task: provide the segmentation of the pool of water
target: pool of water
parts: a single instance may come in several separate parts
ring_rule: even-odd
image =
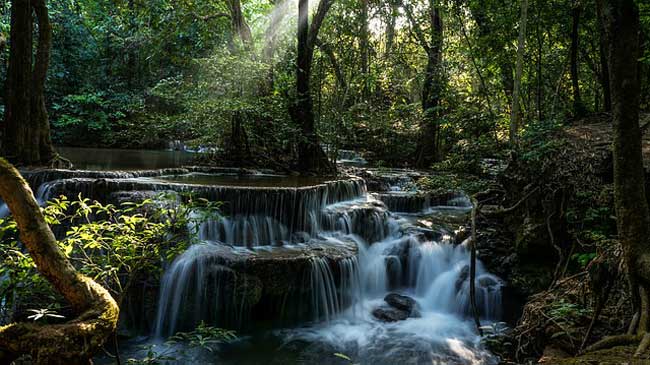
[[[315,177],[293,176],[258,174],[249,175],[192,173],[191,174],[170,176],[164,176],[156,179],[168,182],[196,185],[231,186],[254,187],[287,187],[292,188],[312,186],[324,183],[327,179]]]
[[[56,147],[57,152],[72,162],[75,169],[86,170],[98,170],[102,171],[113,170],[145,170],[180,167],[191,164],[196,155],[192,153],[184,151],[144,150],[118,149],[92,148],[70,147]]]

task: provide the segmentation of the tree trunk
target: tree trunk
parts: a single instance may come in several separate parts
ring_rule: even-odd
[[[320,27],[331,4],[331,0],[321,0],[310,28],[309,21],[309,0],[299,0],[298,32],[297,36],[298,44],[297,49],[296,100],[291,115],[295,123],[300,125],[302,130],[302,137],[298,144],[298,152],[299,156],[298,169],[302,172],[316,173],[325,172],[332,172],[334,168],[328,159],[320,145],[318,135],[315,128],[315,118],[313,108],[313,102],[310,87],[311,66],[314,48]]]
[[[227,0],[231,16],[231,23],[233,31],[240,39],[245,48],[249,50],[253,46],[253,42],[252,35],[250,28],[245,19],[242,12],[241,4],[240,0]]]
[[[52,38],[52,30],[45,0],[12,0],[11,31],[11,42],[8,75],[6,83],[6,107],[2,150],[5,156],[18,163],[28,165],[39,165],[50,164],[56,157],[51,141],[48,116],[45,104],[45,84],[49,63]],[[38,44],[34,62],[32,66],[32,9],[35,14],[39,24],[38,31]]]
[[[31,105],[31,92],[30,87],[32,80],[31,70],[32,62],[32,23],[31,16],[32,12],[29,0],[12,0],[11,11],[10,46],[10,53],[6,84],[6,101],[3,140],[3,153],[10,159],[20,163],[31,164],[38,160],[38,146],[28,142],[26,133],[31,122],[31,109],[27,106]]]
[[[38,28],[39,32],[38,45],[33,73],[31,117],[38,133],[38,142],[40,150],[40,162],[51,162],[56,156],[51,140],[49,118],[45,103],[45,83],[50,61],[50,52],[52,44],[52,26],[49,19],[48,9],[45,0],[32,0],[32,4],[39,24]]]
[[[439,129],[438,125],[440,101],[443,88],[440,70],[442,59],[443,35],[443,26],[439,8],[434,0],[430,0],[429,7],[429,19],[431,24],[430,37],[430,44],[425,47],[427,54],[427,63],[422,92],[422,98],[423,118],[420,127],[420,134],[416,152],[415,166],[421,168],[426,168],[439,159]]]
[[[523,69],[523,63],[525,43],[526,31],[528,0],[523,0],[521,6],[521,15],[519,27],[519,32],[517,54],[516,69],[513,87],[512,106],[510,122],[509,138],[511,143],[517,143],[517,135],[519,130],[520,112],[520,92]]]
[[[612,109],[612,105],[610,87],[610,79],[608,62],[607,57],[608,52],[607,47],[608,42],[606,35],[605,25],[603,21],[601,21],[602,17],[602,6],[596,6],[599,32],[599,44],[600,74],[600,81],[603,93],[604,110],[609,113]]]
[[[318,38],[316,44],[322,52],[326,55],[330,62],[332,66],[337,83],[339,89],[344,93],[347,89],[347,84],[342,70],[334,52],[332,48],[329,44],[323,42]]]
[[[645,190],[643,161],[639,123],[639,86],[637,60],[639,59],[639,12],[634,0],[599,0],[608,43],[608,57],[612,103],[613,108],[614,138],[613,142],[615,202],[618,236],[622,246],[627,267],[635,304],[639,320],[632,330],[638,334],[646,334],[650,329],[650,305],[648,298],[650,291],[650,215]]]
[[[386,33],[385,50],[385,55],[390,55],[392,51],[394,43],[395,38],[395,34],[396,20],[400,16],[399,11],[399,0],[390,0],[389,4],[391,11],[387,20],[385,35]]]
[[[66,324],[41,326],[33,323],[17,323],[0,327],[0,363],[7,363],[23,354],[31,354],[34,364],[89,364],[92,356],[101,347],[105,340],[116,328],[119,315],[119,308],[107,290],[91,279],[82,275],[77,272],[60,249],[53,234],[45,220],[29,186],[16,169],[3,159],[0,159],[0,197],[5,201],[11,212],[20,232],[20,238],[34,261],[38,270],[69,303],[80,317]]]
[[[369,82],[368,78],[369,66],[369,21],[368,6],[369,8],[368,0],[361,0],[361,19],[360,40],[359,45],[361,57],[361,72],[363,80],[362,92],[363,100],[367,100],[369,93]]]
[[[571,46],[570,49],[570,69],[573,97],[573,110],[575,119],[583,116],[585,112],[583,103],[580,96],[579,79],[578,53],[579,51],[579,25],[581,10],[580,5],[578,1],[574,1],[571,12],[572,16]]]
[[[542,19],[542,3],[538,2],[536,5],[537,9],[536,29],[537,43],[537,57],[536,64],[537,68],[536,73],[537,73],[536,88],[537,86],[536,95],[536,99],[537,115],[538,121],[543,120],[543,87],[542,64],[543,40],[543,33],[540,28],[540,24]]]

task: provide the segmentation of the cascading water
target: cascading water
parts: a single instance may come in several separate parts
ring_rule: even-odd
[[[397,363],[411,356],[428,363],[491,364],[493,359],[482,348],[469,317],[469,254],[464,244],[454,245],[452,235],[440,233],[439,240],[425,239],[413,222],[412,216],[401,217],[390,212],[385,205],[361,189],[342,185],[345,192],[325,191],[316,196],[306,195],[295,200],[302,219],[288,219],[280,220],[266,204],[261,207],[262,215],[250,210],[203,224],[200,228],[200,238],[213,242],[201,248],[191,248],[177,259],[167,271],[163,280],[157,323],[157,335],[167,335],[182,324],[196,323],[196,315],[201,314],[204,320],[215,319],[215,313],[232,313],[228,307],[214,306],[217,300],[207,300],[203,291],[188,297],[198,280],[188,274],[186,267],[205,266],[206,257],[214,257],[216,248],[230,247],[229,254],[216,254],[221,259],[212,262],[214,270],[220,271],[227,267],[234,272],[254,277],[260,273],[251,267],[260,263],[259,254],[271,257],[267,270],[285,270],[298,278],[291,283],[298,288],[281,296],[282,305],[298,309],[279,311],[277,315],[304,314],[288,329],[276,332],[287,345],[296,341],[315,343],[324,351],[345,353],[364,362]],[[501,301],[501,280],[487,273],[479,262],[477,266],[477,302],[482,320],[498,320]],[[414,298],[415,307],[406,320],[385,324],[371,313],[377,308],[388,308],[384,296],[395,291]],[[260,309],[265,312],[274,307],[271,298],[276,286],[262,276]],[[221,281],[222,293],[211,294],[220,297],[237,295],[226,291],[237,287],[229,277],[211,275]],[[356,254],[330,253],[326,249],[351,242],[356,248]],[[462,197],[454,195],[441,205],[462,209],[465,203]],[[255,316],[256,304],[250,303],[248,314],[234,313],[235,317]],[[183,312],[201,302],[189,319],[183,318]],[[232,260],[234,253],[247,257],[241,265]],[[194,268],[192,276],[209,275],[205,268],[199,270]],[[291,307],[289,297],[307,305]],[[301,252],[290,258],[277,252]],[[305,327],[293,327],[298,323],[310,323]]]
[[[327,357],[339,351],[363,363],[390,364],[406,362],[417,363],[492,364],[492,358],[482,348],[469,317],[469,255],[465,245],[455,245],[450,235],[417,226],[418,217],[436,210],[466,210],[469,205],[466,197],[458,194],[433,197],[407,193],[367,194],[363,179],[351,179],[290,188],[194,185],[162,177],[166,174],[184,174],[190,178],[191,168],[142,172],[83,172],[62,170],[33,174],[30,180],[41,202],[60,194],[100,199],[121,191],[160,191],[191,192],[197,196],[224,203],[224,216],[195,227],[204,243],[193,245],[166,267],[160,290],[154,332],[159,339],[180,331],[191,330],[201,322],[249,331],[263,321],[274,320],[273,325],[289,329],[273,331],[288,348],[294,341],[311,343],[310,353]],[[479,261],[476,274],[477,304],[483,321],[499,320],[502,280],[486,272]],[[387,324],[374,314],[378,308],[387,311],[393,310],[383,298],[393,291],[414,298],[414,308],[401,320]]]

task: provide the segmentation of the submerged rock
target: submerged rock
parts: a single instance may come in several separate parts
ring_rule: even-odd
[[[381,321],[388,322],[394,322],[404,320],[408,318],[417,318],[421,316],[417,307],[417,303],[413,298],[403,295],[395,293],[390,293],[383,298],[387,305],[383,305],[373,310],[372,313],[374,317]]]
[[[417,303],[413,298],[403,295],[395,293],[391,293],[385,296],[384,301],[389,305],[395,308],[411,313],[416,307]]]
[[[385,306],[381,306],[383,307],[376,308],[372,311],[372,315],[379,320],[385,322],[395,322],[407,319],[409,317],[409,313],[406,311],[391,307]]]

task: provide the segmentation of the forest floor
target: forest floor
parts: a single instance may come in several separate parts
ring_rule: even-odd
[[[634,345],[622,346],[596,351],[579,356],[570,358],[560,359],[557,358],[549,359],[551,361],[540,360],[540,363],[558,365],[620,365],[624,364],[629,365],[646,365],[650,364],[650,359],[647,355],[637,358],[632,358],[638,346]]]
[[[581,120],[576,125],[566,128],[565,132],[569,136],[586,142],[593,147],[597,149],[610,149],[611,147],[613,133],[612,128],[611,114],[600,113]],[[648,131],[650,128],[650,114],[642,114],[640,117],[640,125],[643,133],[642,144],[644,163],[646,170],[650,169],[650,134]]]

